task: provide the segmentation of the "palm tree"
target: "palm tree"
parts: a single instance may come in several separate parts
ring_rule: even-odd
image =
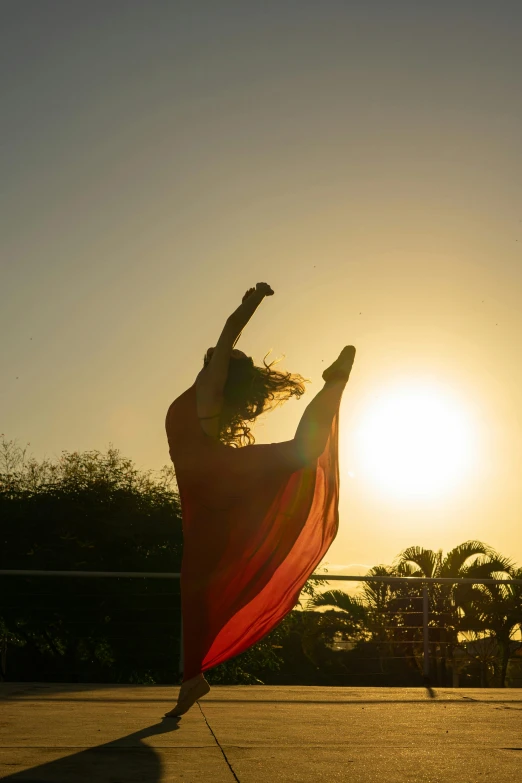
[[[351,596],[342,590],[330,590],[315,596],[308,603],[308,608],[325,607],[332,607],[336,610],[340,610],[339,614],[345,620],[343,630],[361,641],[372,641],[378,643],[377,648],[381,671],[383,671],[383,654],[389,646],[393,638],[390,632],[390,626],[394,621],[395,610],[389,611],[396,594],[396,589],[393,584],[377,581],[363,582],[362,596]],[[395,570],[388,566],[379,565],[370,569],[367,576],[397,576]]]
[[[471,540],[459,545],[451,550],[444,556],[442,550],[435,551],[418,547],[409,547],[399,554],[395,562],[396,571],[405,576],[411,576],[437,578],[446,577],[458,579],[463,577],[474,578],[486,578],[501,574],[509,577],[512,570],[512,563],[483,542]],[[440,684],[447,684],[447,660],[453,665],[453,649],[457,646],[459,631],[462,627],[462,617],[470,611],[468,594],[460,589],[464,585],[452,584],[434,584],[429,586],[431,642],[432,646],[438,646],[440,650]],[[420,598],[420,584],[417,593],[417,602]]]
[[[516,586],[492,585],[493,590],[488,592],[485,586],[455,584],[434,584],[429,586],[430,614],[430,640],[432,649],[440,648],[438,684],[448,684],[448,660],[453,670],[453,652],[458,648],[459,635],[489,627],[502,650],[501,679],[504,683],[510,646],[509,642],[516,627],[522,623],[521,590],[515,591]],[[361,596],[354,597],[341,590],[331,590],[313,597],[308,603],[309,608],[330,606],[339,611],[340,615],[349,620],[350,631],[360,639],[365,638],[378,643],[382,669],[384,648],[391,654],[412,657],[420,669],[422,657],[422,583],[413,586],[410,579],[405,583],[372,581],[364,582]],[[399,554],[392,566],[375,566],[368,572],[368,576],[407,576],[437,578],[511,578],[515,573],[512,562],[481,541],[467,541],[451,550],[444,556],[442,550],[435,551],[416,547],[409,547]]]
[[[494,677],[499,687],[504,687],[509,659],[514,645],[514,633],[522,630],[522,586],[507,579],[501,584],[471,585],[458,585],[459,603],[466,606],[467,610],[462,619],[461,631],[489,633],[489,638],[492,642],[495,653],[493,660]],[[513,579],[522,579],[522,568],[517,569],[510,567],[510,574]],[[498,574],[494,574],[498,578],[503,578]]]
[[[335,589],[316,594],[307,603],[307,608],[311,609],[319,607],[331,607],[338,611],[343,620],[343,629],[347,632],[357,635],[363,634],[370,625],[370,613],[369,608],[360,597],[354,597],[339,589]]]
[[[371,634],[372,640],[386,641],[386,624],[389,620],[388,615],[390,602],[395,596],[395,589],[392,584],[378,581],[363,582],[362,596],[351,596],[343,590],[335,589],[316,594],[307,604],[309,608],[324,607],[333,607],[341,612],[349,620],[354,632],[361,633],[365,630]],[[397,576],[397,572],[392,567],[379,565],[371,568],[365,576]]]

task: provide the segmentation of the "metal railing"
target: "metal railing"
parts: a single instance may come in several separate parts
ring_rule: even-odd
[[[131,579],[180,580],[180,572],[109,571],[85,571],[34,569],[0,569],[0,577],[30,577],[86,579]],[[169,593],[156,592],[152,594],[147,592],[130,594],[124,591],[119,594],[119,598],[127,599],[134,595],[133,601],[138,595],[140,600],[151,597],[169,597]],[[80,599],[107,598],[111,596],[103,592],[90,591],[87,593],[75,593],[74,597]],[[180,614],[179,633],[179,673],[183,672],[183,650],[182,623]],[[68,620],[69,625],[75,626],[89,625],[89,623],[75,617],[72,621]],[[148,622],[147,625],[157,625],[172,626],[173,620],[169,622]],[[5,608],[6,596],[0,592],[0,617],[3,604]],[[42,593],[33,591],[24,595],[38,598],[42,597]],[[114,625],[130,626],[132,622],[117,620]],[[111,632],[111,640],[121,640],[130,636],[118,636]],[[176,614],[181,609],[176,599]],[[11,593],[9,599],[23,594]],[[74,639],[84,639],[88,637],[75,635]],[[133,623],[131,625],[141,625],[144,621]],[[5,672],[5,665],[2,659],[2,668]],[[125,612],[125,608],[116,610]],[[1,651],[5,657],[5,650]],[[52,593],[47,595],[57,596]],[[176,633],[174,639],[178,638]],[[116,594],[112,594],[113,599]],[[81,610],[79,615],[81,619]]]
[[[384,576],[326,575],[322,576],[314,574],[309,578],[316,579],[324,579],[328,581],[347,581],[391,584],[404,583],[422,587],[422,615],[423,667],[423,680],[427,688],[431,690],[430,686],[429,619],[429,585],[438,584],[444,585],[475,584],[489,585],[498,584],[522,585],[522,579],[503,579],[485,578],[481,579],[462,577],[458,578],[448,577],[402,576]],[[415,644],[412,640],[402,644]],[[412,630],[414,626],[408,626],[408,630]],[[394,644],[402,643],[394,640]]]
[[[467,578],[408,576],[368,576],[333,574],[314,574],[308,578],[327,582],[336,581],[367,582],[378,583],[409,583],[422,588],[422,610],[423,674],[425,684],[429,687],[430,660],[429,647],[429,616],[430,612],[428,586],[434,584],[456,585],[461,584],[483,584],[522,585],[522,579]],[[15,569],[0,569],[0,576],[31,576],[78,578],[115,578],[180,579],[181,574],[177,572],[87,571],[37,570]],[[179,663],[179,673],[183,673],[183,636],[181,619],[180,630]],[[408,626],[409,630],[422,626]],[[415,642],[408,641],[401,643],[410,644]],[[394,644],[400,643],[395,640]]]

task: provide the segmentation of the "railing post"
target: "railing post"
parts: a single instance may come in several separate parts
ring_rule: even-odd
[[[180,640],[179,655],[179,659],[178,672],[180,676],[183,674],[184,668],[184,664],[183,641],[183,616],[182,611],[180,606]]]
[[[423,658],[423,674],[425,679],[429,677],[430,670],[429,653],[429,634],[428,630],[429,608],[429,600],[428,587],[425,583],[423,586],[423,645],[424,649]]]

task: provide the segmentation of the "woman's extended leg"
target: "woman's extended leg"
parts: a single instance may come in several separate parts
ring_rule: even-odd
[[[319,457],[324,451],[331,428],[333,419],[339,408],[340,401],[348,378],[340,378],[326,381],[324,386],[306,407],[295,434],[294,439],[299,455],[306,463],[311,462]]]
[[[322,373],[326,384],[306,408],[294,438],[300,455],[307,460],[317,459],[324,452],[334,416],[338,409],[343,392],[349,377],[355,356],[355,348],[347,345],[341,352],[337,360]]]
[[[351,371],[355,355],[355,348],[351,346],[346,346],[336,361],[323,372],[324,386],[306,407],[293,439],[278,444],[278,455],[292,470],[297,470],[314,462],[325,450],[334,417],[339,408],[340,401]]]

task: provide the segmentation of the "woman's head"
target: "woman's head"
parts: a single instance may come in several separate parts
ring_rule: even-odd
[[[231,358],[248,358],[246,354],[240,350],[234,348],[231,353]],[[204,358],[204,366],[206,366],[210,360],[215,348],[213,347],[208,348]]]
[[[271,410],[294,396],[298,398],[305,393],[304,383],[309,381],[298,375],[276,371],[272,368],[279,360],[266,364],[267,353],[263,359],[263,366],[255,365],[253,359],[238,349],[234,349],[231,354],[227,379],[224,390],[224,402],[220,422],[220,441],[233,446],[251,445],[256,441],[246,422],[254,420],[263,413]],[[209,348],[204,358],[204,366],[209,363],[214,348]]]

